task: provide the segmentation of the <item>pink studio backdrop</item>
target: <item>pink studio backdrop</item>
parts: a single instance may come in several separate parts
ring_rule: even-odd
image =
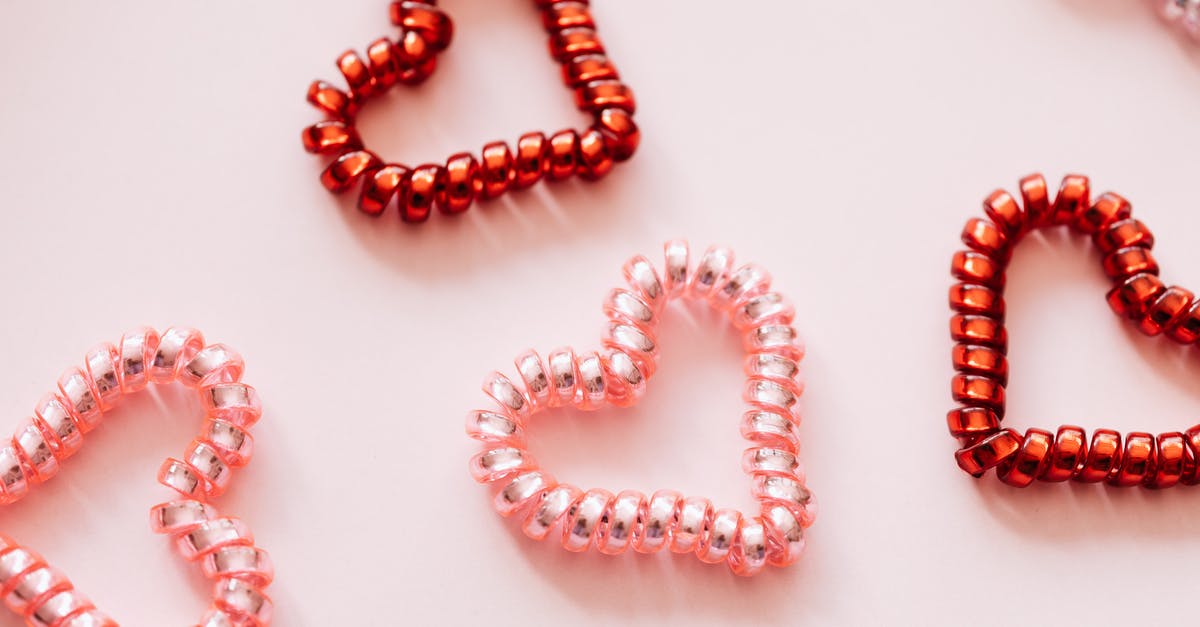
[[[988,192],[1038,168],[1054,180],[1075,169],[1128,196],[1156,236],[1166,279],[1195,288],[1200,282],[1200,217],[1196,204],[1200,56],[1135,0],[1020,0],[757,3],[596,1],[594,11],[610,53],[638,95],[644,142],[637,157],[597,185],[572,182],[513,195],[463,216],[407,228],[393,215],[370,221],[316,183],[322,162],[301,151],[298,132],[318,117],[302,100],[310,79],[335,77],[334,56],[391,32],[384,2],[121,2],[7,3],[0,6],[0,74],[5,85],[0,128],[0,283],[4,291],[0,401],[12,426],[89,346],[140,325],[190,324],[242,351],[267,407],[255,459],[218,504],[248,521],[277,562],[278,624],[292,626],[432,624],[625,624],[998,625],[1059,622],[1102,624],[1177,620],[1196,583],[1190,557],[1200,552],[1200,492],[1041,485],[1022,491],[966,477],[955,466],[943,416],[949,407],[948,266],[961,226]],[[808,348],[803,457],[822,510],[802,564],[745,581],[691,559],[579,556],[527,539],[491,511],[487,494],[467,476],[463,415],[484,402],[478,383],[526,347],[595,346],[603,320],[599,305],[625,258],[682,235],[699,247],[718,241],[770,269],[797,306]],[[1096,256],[1083,241],[1054,234],[1021,245],[1010,278],[1011,424],[1169,431],[1200,422],[1199,355],[1143,338],[1108,312]],[[42,552],[103,608],[129,625],[184,624],[201,614],[207,585],[146,529],[146,509],[163,494],[152,479],[163,456],[180,454],[200,419],[193,396],[172,389],[122,408],[58,478],[0,516],[0,528]],[[749,508],[748,480],[739,472],[740,350],[734,333],[705,313],[684,308],[669,315],[660,372],[641,405],[630,410],[549,414],[533,428],[533,451],[559,477],[586,487],[676,489]],[[459,31],[431,81],[369,105],[361,124],[370,144],[389,158],[420,163],[524,132],[579,124],[528,0],[446,3]]]

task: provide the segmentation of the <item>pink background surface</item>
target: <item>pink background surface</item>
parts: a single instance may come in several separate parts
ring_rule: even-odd
[[[1200,217],[1196,205],[1200,57],[1134,0],[729,3],[596,1],[604,42],[639,98],[640,154],[600,184],[544,187],[414,229],[395,219],[367,220],[316,183],[322,162],[302,152],[297,136],[317,115],[302,100],[310,79],[335,77],[334,56],[391,32],[384,2],[301,2],[284,3],[6,3],[0,7],[0,73],[5,85],[0,132],[0,283],[4,290],[0,403],[13,426],[88,347],[141,324],[190,324],[241,350],[267,406],[256,459],[218,504],[248,521],[277,561],[278,624],[304,626],[426,624],[881,624],[1145,623],[1178,620],[1194,590],[1200,494],[1043,485],[1022,491],[966,477],[955,467],[942,416],[949,407],[948,266],[961,226],[988,192],[1038,168],[1054,179],[1075,169],[1128,196],[1157,237],[1167,280],[1200,285]],[[797,325],[808,341],[803,457],[822,510],[802,564],[746,581],[689,559],[580,556],[526,538],[491,512],[486,491],[469,480],[462,416],[483,403],[478,381],[527,347],[595,346],[602,323],[600,304],[625,259],[681,235],[700,247],[717,241],[768,267],[799,308]],[[1198,422],[1197,354],[1143,338],[1108,312],[1096,256],[1083,241],[1055,232],[1022,245],[1011,272],[1011,425],[1173,430]],[[161,494],[152,477],[163,456],[179,454],[199,422],[195,399],[174,389],[130,402],[50,486],[0,514],[0,528],[44,553],[105,609],[130,625],[180,624],[200,616],[208,588],[146,528],[146,510]],[[587,487],[674,488],[749,508],[748,481],[739,473],[740,351],[734,334],[696,309],[670,315],[659,376],[634,410],[549,415],[533,428],[533,451],[559,477]],[[369,106],[361,124],[371,146],[391,158],[416,163],[524,132],[579,124],[528,1],[446,2],[459,30],[432,81]]]

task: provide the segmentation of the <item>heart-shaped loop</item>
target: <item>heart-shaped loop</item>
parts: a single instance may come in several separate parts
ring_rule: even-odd
[[[961,468],[976,477],[995,467],[1001,481],[1022,488],[1037,480],[1054,481],[1106,482],[1112,486],[1160,488],[1200,482],[1196,469],[1200,448],[1200,424],[1183,432],[1122,434],[1099,428],[1088,438],[1085,429],[1067,424],[1054,432],[1033,428],[1023,434],[1001,427],[1005,406],[1007,336],[1004,325],[1005,268],[1015,246],[1024,235],[1035,229],[1063,225],[1090,237],[1102,255],[1102,269],[1115,282],[1106,299],[1116,314],[1134,323],[1145,335],[1166,337],[1185,345],[1200,340],[1200,301],[1184,287],[1167,286],[1158,278],[1159,268],[1151,252],[1155,240],[1145,225],[1131,216],[1131,204],[1119,195],[1108,191],[1092,201],[1089,178],[1076,174],[1065,177],[1055,198],[1051,196],[1043,176],[1035,174],[1020,180],[1020,200],[1002,189],[994,192],[982,203],[986,217],[969,219],[961,237],[968,249],[954,254],[951,272],[958,282],[950,289],[951,336],[954,341],[952,396],[962,406],[949,412],[947,419],[950,432],[964,444],[955,456]]]
[[[805,543],[805,529],[811,525],[817,511],[797,458],[799,417],[796,405],[803,388],[797,379],[803,351],[793,327],[794,309],[783,296],[770,290],[771,276],[755,263],[735,268],[731,250],[710,247],[692,268],[687,243],[676,240],[665,245],[665,265],[661,273],[643,256],[634,257],[623,266],[626,287],[612,290],[603,307],[609,322],[602,350],[577,353],[569,347],[552,351],[544,361],[535,351],[526,352],[515,360],[519,384],[500,373],[490,374],[483,388],[497,408],[472,412],[467,418],[467,433],[485,446],[468,464],[475,480],[496,486],[495,506],[500,515],[518,517],[527,536],[540,540],[556,532],[567,551],[584,551],[591,546],[610,556],[628,551],[690,553],[707,563],[725,562],[737,575],[754,575],[766,565],[784,566],[798,560]],[[756,517],[731,509],[715,509],[709,500],[662,489],[648,497],[636,491],[581,490],[544,472],[526,449],[525,426],[534,413],[556,406],[592,410],[606,405],[629,406],[639,399],[655,369],[658,324],[667,301],[681,296],[702,300],[726,314],[743,335],[746,352],[744,398],[750,407],[741,420],[741,434],[754,445],[743,454],[742,467],[752,478],[752,493],[762,506]]]
[[[170,328],[160,336],[155,330],[146,328],[124,335],[118,345],[103,344],[87,354],[84,366],[67,370],[58,381],[57,389],[43,397],[31,418],[22,423],[9,442],[0,447],[0,503],[9,504],[24,497],[32,487],[52,478],[65,460],[80,450],[86,433],[99,426],[104,414],[114,408],[123,396],[143,390],[149,383],[164,384],[178,381],[198,392],[206,414],[206,422],[181,459],[168,458],[159,471],[158,481],[175,492],[173,500],[152,507],[150,517],[152,530],[169,537],[186,560],[199,563],[205,576],[213,581],[214,603],[198,627],[253,627],[270,625],[273,604],[263,591],[273,581],[273,565],[267,553],[256,546],[250,529],[239,519],[221,516],[209,502],[225,490],[234,469],[248,463],[254,443],[248,431],[260,418],[263,410],[255,389],[240,382],[244,368],[241,356],[222,344],[207,344],[200,332],[184,328]],[[8,607],[33,627],[115,627],[117,623],[96,609],[64,575],[35,553],[0,535],[0,594]]]
[[[348,87],[344,91],[324,81],[316,81],[309,87],[308,100],[329,118],[302,131],[302,141],[310,153],[334,155],[334,159],[321,176],[321,183],[334,194],[346,191],[362,182],[358,207],[368,215],[380,216],[394,200],[405,222],[427,221],[434,206],[447,215],[465,212],[475,200],[491,200],[509,191],[528,188],[544,178],[554,181],[577,175],[591,181],[605,176],[616,163],[631,158],[640,141],[640,133],[632,118],[636,106],[632,90],[621,81],[597,34],[587,1],[535,1],[549,37],[550,55],[561,64],[565,85],[574,90],[577,108],[593,116],[593,125],[585,131],[563,130],[548,137],[540,132],[525,133],[517,140],[515,150],[502,140],[486,144],[478,156],[465,152],[449,156],[444,165],[428,164],[412,167],[387,163],[365,148],[355,128],[355,117],[362,104],[398,84],[418,85],[435,70],[437,55],[448,46],[453,36],[453,22],[434,2],[394,1],[390,7],[391,21],[402,30],[396,42],[382,37],[368,47],[366,58],[348,50],[336,61]]]

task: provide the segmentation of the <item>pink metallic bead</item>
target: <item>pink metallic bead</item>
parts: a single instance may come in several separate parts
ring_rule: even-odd
[[[785,387],[795,395],[800,395],[803,391],[803,386],[799,381],[799,366],[798,362],[786,356],[773,353],[755,353],[748,356],[743,363],[743,371],[750,378],[768,380]]]
[[[793,512],[805,528],[810,527],[816,517],[816,504],[811,493],[799,480],[787,477],[758,475],[755,480],[752,490],[753,496],[766,503],[775,503],[786,507]]]
[[[645,391],[646,383],[645,376],[637,362],[625,352],[618,350],[610,350],[605,363],[606,378],[608,382],[606,387],[607,401],[611,404],[619,407],[623,407],[631,405],[641,398]]]
[[[149,367],[157,350],[160,339],[157,331],[149,328],[143,328],[137,331],[125,334],[122,339],[118,348],[119,358],[119,376],[122,387],[122,391],[126,394],[137,392],[145,388],[149,381]]]
[[[203,572],[209,579],[219,579],[225,577],[242,579],[259,588],[267,587],[274,579],[274,566],[268,554],[257,547],[242,545],[231,545],[216,550],[205,557],[202,563]]]
[[[195,388],[223,383],[232,383],[240,380],[244,371],[244,362],[242,358],[237,352],[222,344],[213,344],[202,349],[183,365],[179,372],[179,380],[189,387]]]
[[[532,410],[531,404],[522,391],[504,375],[494,371],[485,380],[482,387],[483,391],[499,405],[504,412],[522,421],[528,418]]]
[[[97,426],[102,416],[98,396],[88,376],[81,369],[75,368],[63,373],[58,382],[58,387],[65,406],[71,412],[77,423],[84,432],[90,431]]]
[[[523,428],[516,420],[498,413],[486,411],[474,411],[467,415],[467,433],[471,438],[482,442],[506,444],[523,448],[525,444],[525,437]]]
[[[174,490],[186,498],[207,501],[210,488],[200,472],[185,462],[176,459],[168,458],[160,468],[158,476],[159,483]]]
[[[23,497],[28,493],[29,481],[17,450],[13,444],[0,447],[0,492],[4,503],[10,503]]]
[[[205,615],[201,622],[197,627],[243,627],[246,625],[245,621],[223,610],[216,608],[211,608]]]
[[[550,400],[552,406],[571,406],[575,404],[577,395],[579,376],[575,355],[573,349],[557,349],[549,354],[547,361],[552,385],[552,392]]]
[[[799,521],[790,509],[782,506],[773,506],[764,509],[763,518],[767,536],[768,548],[768,563],[777,567],[784,567],[797,561],[805,549],[805,533],[803,524]]]
[[[754,377],[748,379],[743,392],[743,399],[755,408],[773,412],[792,413],[798,400],[797,396],[788,386],[782,385],[774,380]]]
[[[784,413],[759,410],[754,410],[744,414],[741,426],[741,433],[744,438],[755,443],[782,448],[794,452],[798,450],[799,440],[795,424],[789,415]]]
[[[753,297],[741,302],[733,309],[732,320],[735,326],[742,330],[746,330],[769,325],[789,325],[793,322],[795,315],[794,306],[780,294],[775,292],[768,292]]]
[[[209,505],[197,500],[178,500],[159,504],[153,507],[150,512],[150,527],[155,533],[175,535],[190,532],[203,523],[218,517],[216,510]]]
[[[582,410],[593,410],[598,409],[604,405],[607,396],[606,377],[603,361],[598,353],[592,352],[580,357],[577,366],[579,377],[578,408]]]
[[[92,384],[92,389],[97,395],[101,412],[111,411],[122,395],[122,387],[119,375],[119,368],[120,356],[116,347],[107,343],[99,346],[88,353],[85,360],[88,376]]]
[[[72,616],[61,623],[56,627],[118,627],[118,624],[106,615],[98,610],[92,609]]]
[[[225,462],[234,467],[244,466],[251,458],[254,446],[253,439],[250,434],[240,427],[232,423],[220,420],[210,420],[205,423],[200,438],[221,453]]]
[[[163,333],[150,365],[149,374],[151,382],[161,384],[173,382],[178,375],[180,369],[189,362],[205,345],[204,337],[200,332],[193,329],[171,327]]]
[[[744,450],[742,461],[742,468],[745,473],[752,475],[778,475],[803,481],[799,462],[793,451],[783,449],[762,447],[757,447]]]
[[[602,516],[596,539],[597,549],[603,554],[616,555],[625,552],[631,545],[647,505],[645,496],[640,492],[628,490],[620,493],[612,500],[607,510]]]
[[[530,512],[523,524],[522,529],[527,536],[536,540],[542,540],[550,534],[566,514],[572,503],[582,496],[582,492],[577,487],[567,484],[560,484],[545,492],[537,504]]]
[[[56,394],[47,394],[42,399],[35,410],[36,417],[44,431],[48,432],[56,443],[58,456],[62,459],[68,458],[78,452],[83,443],[83,436],[82,431],[61,399]]]
[[[18,429],[12,440],[15,447],[26,467],[33,471],[29,478],[36,482],[43,482],[57,474],[59,467],[58,460],[55,456],[53,448],[42,432],[31,420],[26,420]]]
[[[55,593],[41,601],[29,611],[27,619],[32,627],[58,627],[68,616],[84,611],[93,609],[93,605],[85,596],[73,589],[66,589]]]
[[[607,348],[624,352],[637,361],[647,378],[651,376],[655,369],[658,352],[656,341],[652,336],[635,326],[617,323],[610,323],[607,336],[603,339],[603,344]]]
[[[655,323],[655,311],[635,293],[622,288],[618,288],[611,291],[604,305],[605,315],[614,322],[629,324],[646,331],[652,330]]]
[[[682,295],[686,289],[690,279],[689,268],[689,247],[686,241],[678,240],[668,241],[664,246],[664,289],[669,297],[676,297]]]
[[[233,423],[245,428],[250,428],[261,418],[263,410],[261,401],[255,389],[243,383],[230,382],[208,385],[200,389],[201,403],[208,417]]]
[[[752,576],[761,571],[767,561],[768,549],[766,528],[760,517],[744,521],[735,538],[726,561],[734,573],[740,576]]]
[[[70,588],[71,584],[61,572],[54,568],[44,563],[14,577],[5,587],[4,604],[15,613],[23,615],[29,610],[37,606],[39,601],[43,600],[56,593]]]
[[[37,554],[24,548],[16,547],[0,553],[0,590],[7,590],[15,586],[20,575],[37,567],[45,564],[44,560]]]
[[[651,497],[646,508],[645,519],[634,539],[634,550],[643,553],[655,553],[670,546],[675,523],[678,519],[678,511],[683,502],[683,496],[677,492],[668,490],[661,490],[654,493]]]
[[[565,517],[562,542],[563,547],[569,551],[580,552],[587,550],[591,543],[605,511],[614,497],[607,491],[599,489],[594,489],[588,491],[570,505]]]
[[[689,282],[689,294],[701,298],[707,298],[718,285],[726,281],[732,268],[733,262],[733,253],[728,249],[716,247],[709,247],[701,258]]]
[[[708,521],[708,525],[697,548],[697,555],[700,560],[706,563],[715,564],[726,560],[739,532],[743,515],[735,509],[721,509],[714,512]]]
[[[771,283],[771,274],[757,264],[748,264],[739,268],[729,276],[728,280],[715,286],[709,297],[710,302],[720,311],[729,311],[743,304],[747,301],[768,291]]]
[[[232,476],[231,467],[225,463],[221,454],[216,448],[201,440],[194,440],[189,447],[186,454],[186,461],[189,466],[199,472],[208,486],[208,497],[212,498],[220,495],[225,491]]]
[[[695,552],[705,539],[704,535],[707,529],[713,510],[710,500],[699,497],[688,497],[681,505],[678,511],[678,516],[671,539],[670,550],[675,553],[688,553]]]
[[[795,330],[791,327],[786,325],[769,324],[756,328],[745,334],[744,345],[745,350],[752,353],[761,352],[776,353],[797,361],[803,360],[804,348]]]
[[[639,255],[627,261],[622,270],[624,278],[632,291],[655,312],[660,311],[667,300],[664,287],[652,263],[644,257]]]
[[[243,620],[243,624],[256,625],[264,625],[270,623],[273,613],[273,602],[260,589],[245,581],[234,578],[226,578],[217,581],[213,591],[215,607]]]
[[[554,485],[553,479],[540,471],[534,471],[514,476],[496,495],[494,501],[495,510],[503,516],[508,517],[523,509],[528,505],[537,501],[540,496]]]
[[[537,466],[536,461],[524,450],[511,447],[501,447],[482,451],[471,458],[469,465],[471,475],[479,483],[490,483],[520,473],[536,470]]]
[[[535,351],[529,350],[519,356],[514,362],[525,387],[526,396],[533,404],[535,408],[549,406],[551,401],[551,383],[547,370],[539,354]]]
[[[190,531],[180,534],[176,539],[176,548],[187,561],[195,561],[220,548],[233,545],[253,545],[253,534],[243,522],[235,518],[223,517],[202,522]]]

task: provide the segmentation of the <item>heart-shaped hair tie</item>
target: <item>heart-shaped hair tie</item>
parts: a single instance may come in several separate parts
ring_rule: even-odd
[[[168,536],[186,561],[198,562],[205,576],[213,581],[214,603],[198,627],[254,627],[270,625],[273,604],[263,591],[273,580],[273,566],[267,553],[256,546],[250,529],[239,519],[220,515],[209,502],[226,490],[234,469],[248,463],[254,445],[248,430],[261,417],[262,409],[256,390],[240,382],[244,368],[242,357],[222,344],[207,345],[199,331],[173,327],[161,335],[149,328],[126,334],[117,345],[102,344],[87,354],[84,366],[67,370],[58,381],[57,388],[38,403],[33,417],[20,424],[11,440],[0,447],[0,503],[9,504],[22,498],[34,486],[52,478],[63,462],[81,449],[85,434],[99,426],[104,413],[114,409],[123,396],[143,390],[150,383],[165,384],[177,381],[198,391],[207,420],[181,459],[168,458],[159,471],[158,481],[174,491],[173,500],[152,507],[150,519],[153,531]],[[65,576],[36,553],[0,535],[0,591],[7,606],[34,627],[114,627],[118,624],[96,609]]]
[[[1184,30],[1193,37],[1200,40],[1200,0],[1151,0],[1152,4],[1157,8],[1161,16],[1169,22],[1181,24]]]
[[[1004,289],[1006,265],[1019,239],[1034,229],[1063,225],[1090,237],[1101,254],[1102,268],[1115,284],[1106,297],[1113,312],[1135,324],[1145,335],[1166,337],[1185,345],[1200,340],[1200,303],[1191,291],[1175,286],[1168,287],[1158,278],[1159,268],[1151,253],[1154,238],[1144,224],[1131,217],[1131,203],[1117,194],[1108,191],[1092,201],[1088,177],[1068,174],[1053,198],[1042,175],[1032,175],[1020,180],[1020,200],[1000,189],[994,192],[982,203],[986,217],[969,219],[961,236],[968,249],[954,254],[951,273],[959,282],[950,289],[951,335],[954,341],[952,396],[962,406],[948,413],[949,431],[964,444],[955,456],[961,469],[978,477],[994,467],[1002,482],[1022,488],[1037,480],[1056,482],[1071,480],[1125,487],[1163,488],[1200,482],[1197,472],[1200,424],[1183,432],[1122,434],[1098,428],[1089,439],[1085,430],[1068,424],[1053,432],[1032,427],[1023,435],[1012,429],[1002,429],[1007,378]]]
[[[795,406],[803,389],[797,378],[803,351],[793,327],[794,309],[782,295],[770,290],[771,275],[753,263],[735,269],[731,250],[709,247],[695,267],[689,265],[688,244],[676,240],[665,245],[665,263],[661,275],[645,257],[635,256],[623,266],[626,287],[612,290],[603,308],[609,321],[602,350],[585,352],[564,348],[552,351],[545,360],[533,350],[515,359],[519,385],[500,373],[491,373],[482,389],[496,404],[493,409],[472,412],[467,418],[467,433],[485,446],[468,464],[475,480],[496,486],[495,507],[502,516],[520,518],[525,535],[539,540],[555,534],[566,550],[580,552],[592,547],[609,556],[628,551],[691,553],[707,564],[725,562],[737,575],[755,575],[767,564],[784,567],[798,559],[805,545],[805,530],[815,518],[815,505],[797,459],[799,415]],[[743,334],[746,353],[743,397],[750,407],[741,420],[741,434],[753,445],[742,455],[742,467],[752,480],[752,493],[762,506],[759,515],[751,516],[732,509],[715,509],[709,500],[663,489],[648,497],[636,491],[583,490],[557,481],[539,466],[526,449],[525,428],[532,415],[551,407],[574,407],[589,411],[605,405],[627,406],[637,402],[654,372],[658,351],[656,332],[666,302],[683,297],[703,300],[727,316]]]
[[[336,62],[348,86],[344,91],[322,80],[311,84],[307,99],[329,118],[302,131],[306,151],[335,156],[320,178],[324,187],[339,194],[362,182],[358,205],[363,212],[378,217],[394,199],[405,222],[424,222],[434,206],[447,215],[466,211],[476,199],[491,200],[510,190],[526,189],[544,178],[554,181],[577,175],[592,181],[606,175],[615,163],[631,158],[639,143],[640,133],[632,119],[636,104],[631,89],[621,82],[596,33],[588,2],[535,0],[549,38],[550,55],[561,64],[564,83],[575,92],[576,107],[593,116],[593,125],[585,131],[563,130],[548,137],[540,132],[525,133],[517,141],[514,149],[502,140],[486,144],[478,156],[465,152],[450,156],[444,164],[427,164],[414,167],[386,163],[364,146],[355,128],[355,115],[364,102],[398,84],[417,85],[434,72],[437,55],[449,45],[453,34],[452,20],[433,2],[394,1],[390,6],[391,21],[401,29],[397,41],[382,38],[369,45],[365,59],[353,50],[343,53]]]

